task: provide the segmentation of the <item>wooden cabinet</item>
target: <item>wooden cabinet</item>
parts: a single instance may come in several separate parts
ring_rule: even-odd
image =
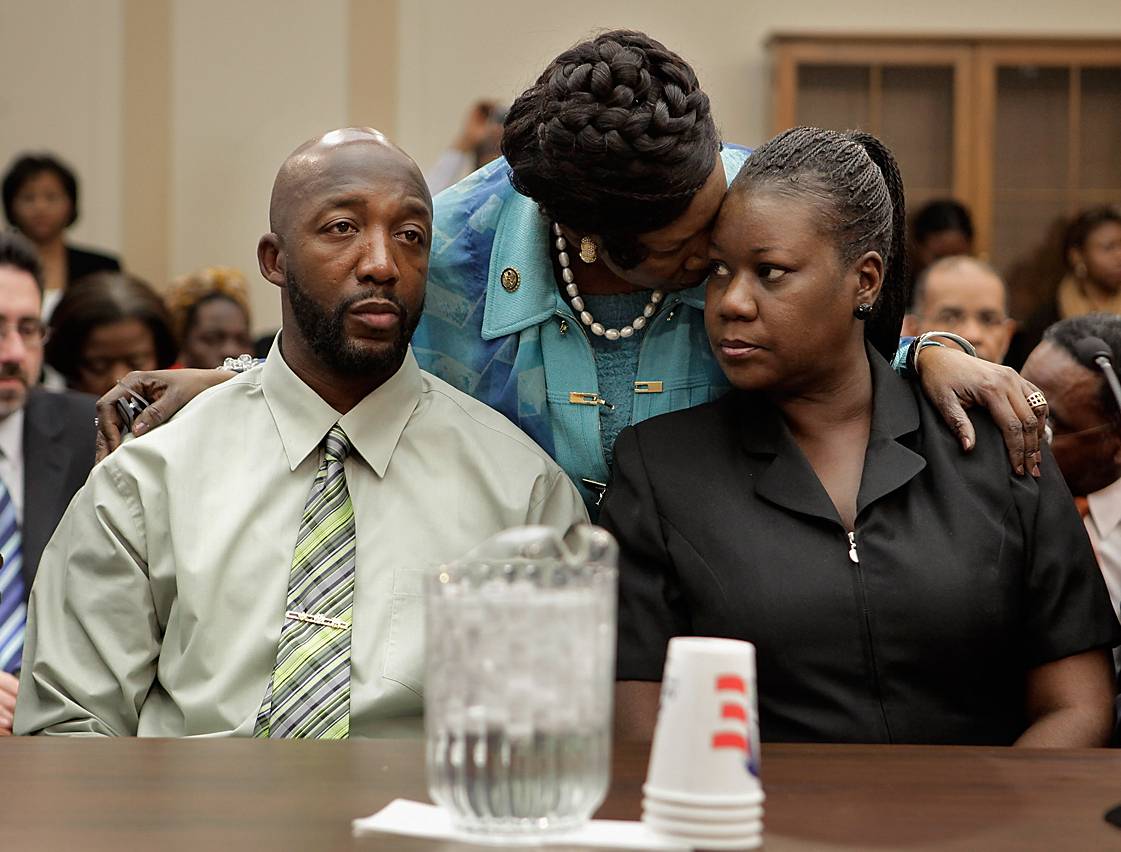
[[[930,198],[952,196],[968,204],[975,217],[977,250],[1004,271],[1024,266],[1076,211],[1090,205],[1121,202],[1121,41],[1077,39],[1049,40],[1004,38],[848,37],[833,35],[777,34],[770,40],[773,74],[773,131],[805,123],[838,129],[863,128],[881,137],[897,155],[907,189],[908,207],[913,210]],[[1031,311],[1039,288],[1014,295],[1014,310],[1020,317]]]

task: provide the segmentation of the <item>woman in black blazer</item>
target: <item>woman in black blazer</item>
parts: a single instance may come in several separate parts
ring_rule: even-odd
[[[35,245],[43,266],[45,288],[42,315],[47,319],[64,290],[82,277],[98,272],[120,270],[119,259],[106,254],[77,248],[64,242],[65,231],[78,219],[78,185],[74,172],[52,155],[22,155],[10,167],[3,180],[2,191],[4,211],[9,223],[30,239]]]
[[[900,324],[904,308],[902,183],[891,153],[869,135],[797,127],[755,151],[731,187],[715,227],[705,314],[711,346],[735,390],[714,403],[648,420],[621,433],[601,521],[621,542],[617,718],[620,732],[651,733],[667,640],[675,635],[710,635],[749,639],[757,648],[761,734],[767,740],[1091,746],[1106,744],[1112,725],[1112,669],[1107,650],[1121,641],[1121,633],[1079,517],[1048,450],[1037,461],[1042,477],[1015,476],[1007,464],[998,430],[986,417],[976,418],[977,447],[966,456],[938,415],[865,339],[864,320],[878,312]]]

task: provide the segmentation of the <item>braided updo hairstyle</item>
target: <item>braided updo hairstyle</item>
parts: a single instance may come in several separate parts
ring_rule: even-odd
[[[877,251],[884,261],[884,281],[873,312],[866,324],[865,336],[889,361],[897,351],[902,323],[909,301],[906,271],[904,190],[900,171],[890,151],[874,135],[858,131],[839,132],[810,127],[798,127],[783,132],[754,151],[731,186],[734,192],[767,185],[790,197],[809,198],[821,208],[824,223],[832,235],[844,263],[851,263],[868,251]]]
[[[664,227],[682,215],[713,169],[719,146],[707,96],[700,88],[694,71],[682,58],[643,33],[617,29],[575,46],[558,56],[531,87],[515,100],[506,118],[501,149],[509,164],[511,182],[517,191],[535,200],[547,217],[587,234],[598,234],[614,262],[627,269],[645,259],[636,235]]]

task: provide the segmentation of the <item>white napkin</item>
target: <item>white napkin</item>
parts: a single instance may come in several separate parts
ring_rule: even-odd
[[[480,833],[462,831],[454,827],[449,813],[440,807],[404,799],[396,799],[380,811],[370,816],[352,821],[354,834],[387,833],[444,840],[453,840],[484,845],[522,846],[577,845],[646,850],[653,852],[690,852],[691,846],[655,833],[641,822],[606,820],[593,820],[580,829],[562,834],[532,835],[523,839],[504,835],[497,839]]]

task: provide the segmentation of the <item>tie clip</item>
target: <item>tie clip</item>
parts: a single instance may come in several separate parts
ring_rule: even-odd
[[[286,619],[342,630],[350,629],[351,625],[349,622],[340,619],[309,613],[294,611],[288,611],[284,614]]]

